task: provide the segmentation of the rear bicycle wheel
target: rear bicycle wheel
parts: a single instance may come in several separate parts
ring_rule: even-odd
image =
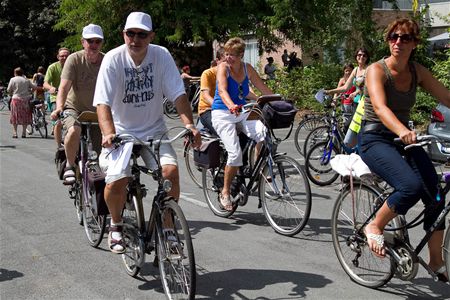
[[[163,105],[163,110],[165,115],[171,119],[179,119],[180,117],[178,113],[174,104],[165,97],[164,96]]]
[[[319,126],[326,125],[326,124],[322,116],[318,116],[314,115],[315,116],[310,116],[306,117],[301,121],[300,122],[297,127],[294,136],[294,143],[297,150],[303,157],[307,154],[303,151],[304,147],[303,144],[304,144],[306,137],[310,131]]]
[[[381,195],[379,191],[373,187],[358,183],[353,186],[354,198],[353,202],[350,186],[346,186],[339,196],[334,206],[331,221],[333,246],[338,259],[343,269],[352,280],[361,285],[372,288],[376,288],[382,286],[388,282],[394,274],[394,264],[390,257],[382,258],[378,258],[368,247],[362,227],[381,199]]]
[[[189,175],[193,181],[197,186],[201,188],[202,186],[201,181],[202,183],[202,168],[196,166],[194,162],[194,158],[193,147],[192,149],[191,144],[188,140],[185,144],[184,151],[184,158],[187,171]]]
[[[170,299],[195,299],[196,285],[196,272],[194,252],[189,228],[184,215],[179,205],[178,205],[173,198],[164,202],[161,214],[161,220],[166,223],[170,223],[174,225],[164,229],[162,228],[157,229],[157,254],[161,280],[165,294]]]
[[[270,165],[266,165],[259,180],[259,197],[261,200],[264,214],[271,227],[278,233],[287,236],[292,236],[300,232],[308,222],[311,209],[311,193],[308,179],[301,167],[292,157],[281,155],[274,158],[272,172],[273,176],[271,176],[269,171]]]
[[[446,231],[444,239],[443,248],[443,255],[446,267],[447,272],[449,272],[450,270],[450,228],[449,230],[450,222],[446,222],[448,223],[446,224],[448,225]],[[449,221],[450,219],[450,218],[447,218],[447,221]]]
[[[88,199],[83,199],[84,204],[82,209],[83,217],[83,223],[87,239],[89,244],[94,248],[98,247],[101,242],[102,241],[106,226],[107,214],[98,215],[97,198],[97,192],[94,186],[89,185],[89,182],[84,183],[84,188],[88,190]],[[87,170],[90,172],[98,172],[100,166],[96,165]]]
[[[237,208],[237,203],[233,204],[233,209],[230,211],[225,210],[220,204],[219,198],[223,187],[224,181],[224,168],[212,168],[208,169],[202,168],[202,187],[206,201],[211,211],[217,216],[227,218],[235,212]]]
[[[335,145],[330,149],[330,142],[320,142],[315,145],[311,148],[306,156],[305,161],[305,167],[306,173],[309,179],[315,184],[320,186],[324,186],[332,184],[339,176],[337,172],[332,169],[330,162],[339,152]]]
[[[123,230],[122,234],[126,247],[125,253],[121,255],[127,274],[135,278],[139,273],[145,261],[145,245],[142,234],[138,234],[144,230],[144,229],[139,226],[146,226],[138,220],[143,219],[143,210],[137,199],[136,195],[132,195],[127,201],[122,213],[123,226]]]
[[[41,137],[46,139],[48,136],[47,125],[44,114],[42,112],[40,109],[37,109],[35,115],[34,113],[35,118],[35,122],[34,120],[35,127],[39,133],[40,133]]]

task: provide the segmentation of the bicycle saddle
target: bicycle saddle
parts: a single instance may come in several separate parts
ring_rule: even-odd
[[[88,111],[84,111],[78,116],[77,120],[81,122],[98,122],[98,120],[97,113],[95,112]]]

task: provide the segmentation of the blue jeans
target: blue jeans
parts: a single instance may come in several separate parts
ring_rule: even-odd
[[[413,206],[421,199],[427,209],[425,215],[424,229],[428,229],[434,222],[444,206],[444,202],[443,198],[440,202],[435,201],[438,190],[438,177],[434,167],[428,156],[422,147],[415,147],[405,151],[402,146],[397,145],[393,141],[396,136],[386,129],[377,131],[363,132],[360,141],[360,156],[373,172],[378,175],[394,188],[394,191],[387,200],[387,204],[393,212],[404,215]],[[439,207],[440,209],[432,209],[432,207]]]

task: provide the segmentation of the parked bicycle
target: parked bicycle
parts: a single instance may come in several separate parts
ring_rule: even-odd
[[[47,138],[48,136],[47,123],[45,116],[45,104],[43,101],[37,100],[33,100],[31,106],[32,104],[32,124],[30,125],[31,129],[26,131],[29,135],[33,134],[34,130],[35,130],[39,133],[42,138]]]
[[[170,101],[165,97],[164,96],[163,103],[163,110],[165,115],[171,119],[179,119],[180,117],[176,109],[176,108],[171,101]],[[195,86],[195,92],[194,92],[192,97],[189,96],[189,99],[192,111],[197,111],[199,101],[200,93],[200,82],[197,80],[193,81],[192,80],[191,86]]]
[[[10,110],[10,105],[11,97],[5,94],[0,97],[0,111],[2,111],[6,109]]]
[[[168,196],[172,183],[162,177],[162,168],[159,162],[159,149],[161,144],[170,143],[179,138],[191,135],[190,131],[185,129],[170,140],[159,139],[146,142],[128,134],[121,134],[116,137],[114,142],[116,146],[132,142],[133,148],[131,159],[132,180],[128,185],[126,204],[122,215],[124,224],[123,237],[126,244],[126,251],[122,257],[127,273],[135,278],[145,263],[145,254],[150,254],[154,249],[156,253],[154,264],[159,266],[161,280],[165,293],[169,299],[195,299],[196,281],[196,272],[194,251],[189,228],[183,212],[174,198]],[[145,220],[143,206],[143,199],[147,194],[147,190],[140,180],[140,173],[148,174],[157,182],[158,186],[156,194],[153,199],[151,212],[147,224]],[[156,167],[151,169],[138,164],[139,152],[146,150],[153,157]]]
[[[332,111],[329,121],[331,125],[318,127],[310,133],[306,140],[309,143],[305,143],[306,147],[310,147],[305,158],[305,167],[308,178],[315,184],[321,186],[331,185],[338,177],[340,175],[332,169],[329,163],[332,158],[339,154],[343,153],[348,154],[357,152],[357,146],[353,147],[348,147],[344,142],[344,134],[336,114],[336,105]]]
[[[257,190],[259,199],[258,208],[262,208],[268,222],[277,233],[288,236],[293,236],[303,229],[309,218],[311,207],[311,195],[309,183],[303,170],[296,160],[282,153],[277,153],[277,147],[281,140],[275,136],[269,121],[265,119],[261,109],[256,106],[250,104],[244,107],[243,113],[255,112],[267,126],[268,130],[258,157],[254,160],[250,155],[244,155],[244,163],[232,183],[231,190],[233,209],[229,211],[225,210],[220,204],[219,196],[224,185],[224,171],[226,163],[226,152],[217,140],[212,152],[216,157],[215,162],[202,169],[202,182],[204,194],[209,207],[216,216],[229,217],[236,211],[237,207],[246,205],[249,197]],[[249,140],[243,149],[243,153],[255,153],[248,150],[255,146],[254,141]]]
[[[450,201],[444,208],[437,219],[416,247],[412,246],[409,237],[408,230],[423,223],[424,210],[409,223],[403,215],[399,215],[390,222],[384,231],[384,244],[388,257],[381,259],[376,257],[374,253],[369,249],[364,231],[365,226],[371,221],[391,193],[391,189],[381,189],[379,184],[370,178],[362,179],[354,178],[342,188],[341,192],[334,206],[331,221],[333,245],[338,259],[344,270],[351,279],[357,283],[364,286],[374,288],[380,287],[387,283],[394,275],[402,280],[412,280],[417,274],[419,265],[423,266],[435,281],[439,280],[437,276],[419,255],[429,240],[436,228],[449,221],[447,216],[450,211]],[[442,172],[442,177],[438,195],[436,195],[436,201],[447,201],[446,196],[450,188],[450,172]],[[444,257],[447,270],[450,270],[450,230],[446,229],[443,247]],[[435,136],[427,135],[416,138],[419,143],[405,147],[422,146],[438,141]]]

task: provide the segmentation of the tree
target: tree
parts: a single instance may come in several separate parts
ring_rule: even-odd
[[[59,1],[49,0],[32,1],[30,0],[14,1],[10,0],[2,0],[0,3],[0,35],[2,38],[0,42],[0,80],[5,82],[13,76],[13,69],[19,66],[23,68],[27,76],[31,76],[36,71],[37,67],[41,65],[45,67],[56,60],[56,53],[63,36],[65,35],[64,31],[54,31],[53,27],[58,17],[56,9],[59,5]]]

